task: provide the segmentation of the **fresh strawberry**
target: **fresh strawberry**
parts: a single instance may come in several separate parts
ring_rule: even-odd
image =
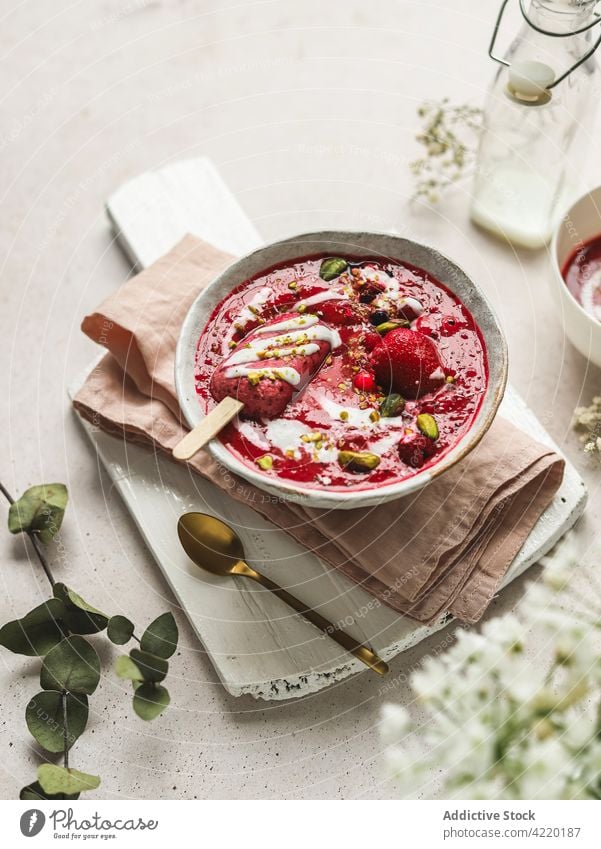
[[[432,340],[422,334],[406,328],[397,328],[384,335],[383,343],[372,351],[369,358],[378,382],[386,392],[395,391],[409,398],[417,398],[440,387],[445,382],[445,376],[437,349]]]
[[[382,344],[382,338],[377,332],[373,331],[366,331],[364,335],[364,345],[367,352],[371,352],[374,348]]]
[[[356,324],[362,320],[362,312],[357,306],[346,300],[345,299],[325,301],[315,307],[314,312],[330,324],[337,325],[349,325]]]

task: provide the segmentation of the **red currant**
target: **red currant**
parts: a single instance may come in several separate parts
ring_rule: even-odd
[[[370,372],[362,371],[357,373],[354,379],[354,386],[361,391],[368,392],[372,391],[376,389],[376,384],[374,376]]]

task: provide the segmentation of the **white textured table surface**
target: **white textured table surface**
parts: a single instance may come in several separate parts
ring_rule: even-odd
[[[55,559],[57,573],[106,609],[149,619],[172,604],[172,597],[117,496],[92,462],[84,434],[68,410],[64,386],[92,359],[94,348],[78,331],[80,318],[125,278],[130,268],[110,241],[102,208],[103,199],[128,177],[185,156],[210,155],[265,239],[322,226],[394,228],[440,246],[483,284],[497,306],[510,340],[511,380],[588,482],[590,503],[577,532],[584,573],[599,556],[600,474],[586,463],[569,428],[572,409],[601,388],[601,378],[565,341],[547,289],[547,255],[515,252],[474,230],[467,221],[468,183],[435,212],[410,208],[407,161],[415,155],[416,106],[424,97],[445,95],[478,103],[493,71],[485,52],[496,3],[476,7],[467,0],[362,3],[358,0],[251,2],[237,4],[108,0],[45,4],[5,0],[0,31],[0,133],[3,227],[0,236],[2,267],[0,325],[3,343],[1,479],[15,492],[41,480],[66,480],[73,500]],[[235,700],[224,692],[181,614],[181,650],[173,662],[171,710],[154,725],[143,725],[131,712],[128,695],[110,674],[92,701],[89,729],[72,752],[75,766],[99,769],[104,781],[96,797],[388,797],[392,791],[379,770],[378,707],[387,699],[407,700],[404,678],[426,652],[437,651],[450,637],[446,630],[395,661],[387,687],[375,691],[365,675],[298,702],[263,707],[250,700]],[[3,712],[0,739],[3,768],[0,796],[13,797],[33,776],[38,758],[23,721],[24,706],[36,687],[35,663],[1,652],[0,667]],[[23,611],[47,591],[36,566],[29,563],[21,542],[2,534],[2,621]],[[519,596],[523,578],[492,605],[491,614],[510,608]],[[587,171],[591,184],[601,183],[601,163]],[[544,646],[532,646],[533,662]]]

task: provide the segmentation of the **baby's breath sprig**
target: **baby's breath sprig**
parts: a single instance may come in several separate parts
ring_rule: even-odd
[[[423,122],[423,128],[415,137],[425,150],[425,155],[411,162],[410,168],[416,180],[413,200],[423,199],[431,203],[439,202],[442,192],[462,178],[475,163],[478,139],[482,126],[482,109],[466,104],[451,104],[447,97],[439,101],[426,101],[418,109],[418,115]]]
[[[573,418],[573,428],[580,433],[580,440],[583,444],[584,452],[594,456],[601,461],[601,396],[594,396],[590,405],[576,408]]]
[[[384,707],[381,728],[386,747],[385,759],[404,799],[439,793],[446,799],[601,799],[601,662],[598,649],[601,621],[600,586],[590,576],[585,595],[571,577],[579,568],[574,539],[552,557],[545,558],[546,569],[541,580],[531,583],[517,612],[487,621],[479,633],[469,630],[458,633],[455,645],[441,656],[431,656],[411,675],[411,689],[425,710],[427,719],[420,722],[403,705],[389,704]],[[526,650],[535,632],[546,650],[544,655]],[[441,790],[436,791],[444,765]]]

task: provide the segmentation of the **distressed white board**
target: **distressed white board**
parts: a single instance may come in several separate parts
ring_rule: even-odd
[[[85,428],[108,473],[215,666],[226,689],[234,695],[249,694],[257,698],[278,700],[305,695],[359,672],[373,674],[272,595],[241,579],[219,579],[202,573],[190,563],[179,544],[176,532],[177,517],[186,510],[199,510],[221,516],[239,529],[250,561],[334,623],[340,623],[357,638],[368,643],[387,661],[447,624],[448,616],[432,627],[424,627],[393,612],[274,527],[248,507],[231,500],[210,483],[163,458],[97,431],[84,421]],[[133,261],[142,268],[167,251],[187,231],[214,242],[222,248],[240,254],[261,244],[258,235],[209,161],[193,159],[129,181],[108,202],[107,207],[116,235]],[[565,479],[553,503],[541,518],[509,570],[504,585],[528,568],[550,549],[581,514],[586,500],[585,486],[574,468],[567,462]],[[501,412],[516,425],[557,450],[543,426],[509,386]],[[382,683],[373,675],[374,688]]]

